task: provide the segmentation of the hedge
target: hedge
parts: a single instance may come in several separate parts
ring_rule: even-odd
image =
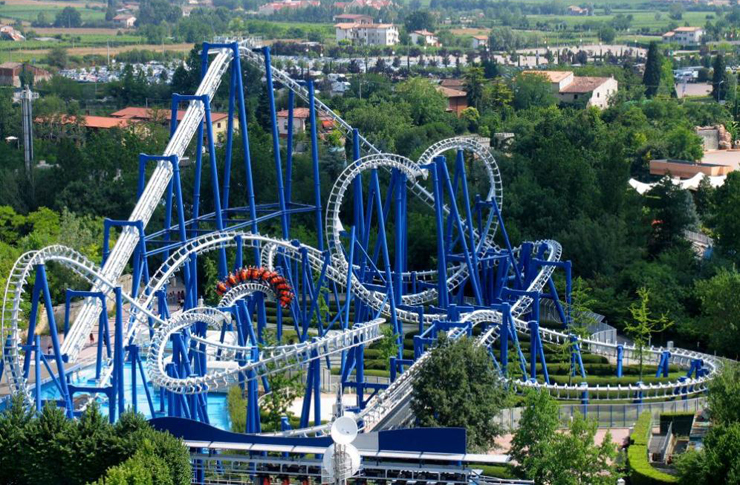
[[[631,436],[631,444],[628,449],[628,461],[630,472],[631,483],[634,485],[658,485],[670,483],[678,483],[678,478],[660,471],[651,466],[648,460],[648,446],[649,436],[651,432],[651,413],[647,411],[641,414],[636,423]]]

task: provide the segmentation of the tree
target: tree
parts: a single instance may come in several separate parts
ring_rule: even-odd
[[[617,448],[611,441],[611,434],[607,432],[600,446],[595,444],[597,425],[595,421],[586,419],[579,413],[575,413],[565,432],[556,432],[559,426],[557,402],[545,391],[529,391],[525,399],[525,406],[519,427],[512,441],[511,455],[517,460],[517,472],[536,483],[543,483],[569,485],[612,485],[615,481],[616,467],[613,463]]]
[[[420,30],[434,31],[435,25],[435,17],[427,10],[417,10],[412,12],[404,19],[404,24],[408,33]]]
[[[484,348],[474,346],[472,340],[464,337],[454,341],[448,339],[443,336],[419,371],[413,387],[411,407],[421,426],[426,427],[466,427],[469,449],[485,451],[493,447],[495,438],[501,434],[502,428],[492,420],[506,404],[508,395],[499,374],[494,368],[490,357]]]
[[[662,69],[662,55],[659,51],[658,42],[651,42],[648,51],[644,75],[643,76],[643,84],[645,87],[646,96],[650,98],[657,94],[661,83]]]
[[[510,106],[514,98],[514,93],[508,85],[502,79],[496,79],[484,89],[483,100],[484,109],[490,107],[496,111],[500,111],[509,106]]]
[[[60,27],[69,28],[80,27],[82,24],[81,16],[78,10],[73,7],[66,7],[57,13],[54,24],[55,27]]]
[[[725,100],[729,89],[728,76],[726,69],[726,64],[723,53],[719,51],[716,56],[713,63],[712,92],[712,96],[716,101]]]
[[[709,382],[709,390],[708,401],[710,412],[710,416],[713,423],[718,424],[725,424],[740,423],[740,364],[733,362],[726,362],[722,369],[714,379]]]
[[[666,135],[666,143],[668,147],[669,156],[674,159],[693,161],[701,159],[704,155],[703,142],[701,138],[697,135],[695,131],[685,126],[677,126],[669,131]]]
[[[695,285],[696,296],[701,303],[701,330],[707,337],[712,347],[729,356],[737,357],[740,349],[740,331],[738,327],[740,323],[740,275],[734,267],[730,268],[721,268],[717,274],[711,278],[697,281]]]
[[[60,69],[66,69],[68,62],[68,57],[67,50],[60,46],[54,46],[48,51],[46,58],[46,63],[52,67],[56,67]]]
[[[684,12],[684,7],[679,3],[672,3],[669,8],[669,17],[674,20],[681,20]]]
[[[477,109],[480,111],[480,106],[483,95],[483,91],[485,80],[483,69],[479,67],[469,67],[464,76],[464,85],[467,93],[468,105]]]
[[[703,447],[699,451],[691,450],[680,456],[677,465],[681,484],[692,485],[709,485],[717,483],[740,483],[740,463],[737,459],[740,454],[740,368],[737,363],[726,362],[717,377],[709,383],[709,414],[713,424],[703,441]]]
[[[611,433],[607,431],[600,446],[595,444],[597,425],[596,421],[584,418],[580,413],[576,412],[571,421],[566,432],[555,434],[548,455],[548,466],[545,470],[543,483],[563,485],[611,485],[615,483],[616,477],[616,466],[613,461],[616,456],[616,447],[612,442]]]
[[[527,391],[519,426],[512,440],[509,454],[517,464],[515,469],[519,475],[541,483],[548,467],[549,447],[560,424],[558,418],[558,403],[550,397],[546,390],[536,389],[531,389]]]
[[[390,325],[382,327],[381,331],[383,335],[382,339],[373,347],[378,350],[378,359],[384,363],[388,369],[391,357],[398,356],[398,351],[399,347],[398,340],[398,335],[395,334],[392,327]]]
[[[664,177],[661,181],[645,194],[645,204],[651,219],[652,231],[648,246],[651,254],[655,255],[673,247],[686,244],[684,234],[686,230],[695,226],[698,218],[691,196],[688,192],[674,184],[668,177]]]
[[[615,29],[611,26],[605,24],[599,29],[598,34],[599,39],[605,43],[609,43],[613,42],[616,37],[616,33]]]
[[[525,73],[521,73],[515,79],[514,88],[515,92],[513,105],[517,110],[521,110],[539,106],[547,106],[554,105],[557,101],[553,93],[549,82],[544,76],[535,74]]]
[[[710,218],[710,224],[714,229],[716,233],[719,247],[727,254],[734,259],[737,260],[740,255],[740,173],[731,172],[727,177],[723,185],[715,189],[715,197],[714,195],[715,209],[714,213]]]
[[[645,287],[638,289],[639,302],[631,305],[629,309],[632,316],[633,320],[625,323],[624,330],[633,340],[638,352],[640,382],[643,378],[644,349],[653,334],[662,332],[672,326],[673,322],[669,321],[666,315],[662,315],[657,318],[652,317],[649,306],[650,296],[649,290]]]

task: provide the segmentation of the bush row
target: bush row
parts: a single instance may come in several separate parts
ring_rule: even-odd
[[[636,423],[631,436],[631,444],[628,449],[628,462],[630,469],[630,476],[632,485],[658,485],[678,482],[677,478],[653,468],[648,461],[648,444],[651,431],[650,427],[651,421],[651,414],[649,411],[641,414]]]

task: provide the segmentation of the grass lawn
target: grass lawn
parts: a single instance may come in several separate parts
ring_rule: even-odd
[[[37,5],[29,4],[5,4],[0,6],[0,17],[17,20],[30,21],[36,20],[40,12],[44,12],[48,19],[53,21],[54,17],[66,6],[62,5],[55,5],[41,4]],[[75,7],[80,13],[83,22],[94,20],[104,20],[105,16],[104,10],[87,8],[84,4],[80,4],[79,6]]]

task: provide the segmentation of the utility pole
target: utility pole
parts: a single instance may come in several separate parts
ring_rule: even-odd
[[[32,110],[32,105],[33,93],[27,84],[21,93],[22,120],[24,155],[24,159],[26,174],[31,190],[31,196],[34,197],[33,166],[33,133]]]

